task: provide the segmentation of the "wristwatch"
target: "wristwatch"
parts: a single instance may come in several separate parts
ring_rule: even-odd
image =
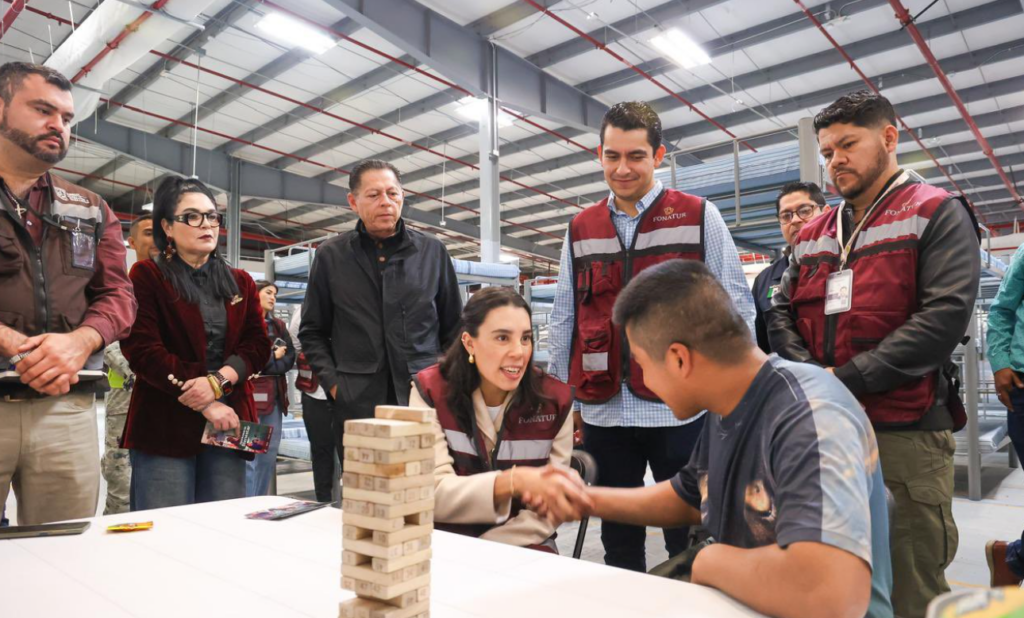
[[[215,371],[210,374],[216,380],[225,396],[230,395],[233,391],[234,385],[218,371]]]

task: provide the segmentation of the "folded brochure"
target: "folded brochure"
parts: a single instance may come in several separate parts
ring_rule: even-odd
[[[269,449],[273,427],[269,425],[263,425],[256,423],[241,421],[237,429],[225,431],[217,431],[211,422],[207,422],[201,441],[204,444],[259,454],[265,454]]]
[[[283,519],[324,507],[330,504],[329,502],[295,501],[282,506],[253,512],[245,515],[246,518],[264,520],[276,520]]]

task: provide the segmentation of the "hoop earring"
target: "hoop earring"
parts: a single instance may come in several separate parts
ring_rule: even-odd
[[[473,353],[470,353],[469,356],[468,360],[469,364],[475,364],[475,357]]]
[[[173,239],[168,238],[167,243],[164,252],[164,256],[165,260],[171,260],[176,253],[176,249]]]

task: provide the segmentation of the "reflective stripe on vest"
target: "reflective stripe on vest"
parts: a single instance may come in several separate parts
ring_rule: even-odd
[[[450,449],[455,452],[463,453],[475,456],[479,456],[478,449],[467,433],[450,429],[444,429],[444,433]]]
[[[638,233],[635,245],[637,251],[658,247],[699,245],[701,233],[700,225],[688,225],[676,227],[659,229],[647,232]]]
[[[553,440],[503,440],[500,445],[497,458],[500,460],[510,460],[514,461],[531,460],[543,460],[549,458],[553,443]]]
[[[885,241],[892,241],[909,237],[920,238],[928,224],[930,219],[916,215],[907,218],[880,225],[870,227],[864,230],[855,241],[854,251]]]
[[[611,238],[600,238],[579,240],[572,243],[574,257],[579,258],[583,258],[595,255],[604,255],[620,253],[623,247],[616,236]]]

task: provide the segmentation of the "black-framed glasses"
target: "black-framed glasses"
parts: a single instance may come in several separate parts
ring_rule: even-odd
[[[793,219],[794,215],[805,222],[811,218],[818,206],[805,204],[801,206],[793,211],[782,212],[778,214],[778,219],[781,224],[789,224]]]
[[[220,227],[223,222],[223,215],[215,211],[211,211],[206,213],[192,212],[174,216],[172,220],[183,223],[189,226],[198,228],[202,226],[204,220],[208,222],[211,227]]]

